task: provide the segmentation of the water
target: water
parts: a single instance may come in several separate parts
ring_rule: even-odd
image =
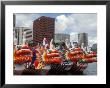
[[[97,62],[93,62],[95,63],[89,63],[87,68],[85,69],[83,73],[85,74],[83,75],[97,75]]]
[[[97,62],[93,62],[95,63],[89,63],[87,68],[84,70],[82,75],[97,75]],[[22,65],[17,65],[16,68],[16,70],[20,71],[20,70],[24,69],[24,66]],[[50,66],[46,66],[45,68],[48,69],[46,68],[50,69]]]

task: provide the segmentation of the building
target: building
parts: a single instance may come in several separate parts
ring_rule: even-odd
[[[23,44],[24,40],[27,42],[34,40],[33,39],[33,33],[31,28],[25,27],[14,27],[14,38],[18,39],[17,40],[17,45],[19,45]]]
[[[65,34],[57,33],[59,34],[55,34],[54,37],[54,42],[57,43],[61,42],[65,42],[65,41],[67,38],[69,43],[70,41],[70,35],[69,34]]]
[[[88,34],[86,33],[79,33],[78,36],[78,43],[81,47],[83,45],[85,47],[89,46],[88,45]]]
[[[15,26],[16,22],[16,16],[17,15],[13,14],[13,41],[14,45],[17,45],[17,37],[15,33],[15,28],[16,24]]]
[[[13,14],[13,27],[15,27],[16,23],[16,16],[17,15]]]
[[[33,26],[33,42],[37,43],[35,44],[42,43],[44,38],[47,38],[48,42],[52,41],[50,40],[54,38],[55,22],[55,19],[53,18],[48,17],[44,16],[41,16],[41,17],[35,20],[34,19]]]

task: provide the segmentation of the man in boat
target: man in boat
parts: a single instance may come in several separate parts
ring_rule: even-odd
[[[65,42],[61,42],[59,46],[59,49],[58,49],[60,53],[60,55],[63,61],[64,59],[65,61],[65,54],[66,50],[68,50],[67,46],[66,46]]]
[[[32,53],[33,55],[31,65],[33,65],[35,60],[36,60],[37,56],[36,55],[36,48],[34,47],[32,47]]]

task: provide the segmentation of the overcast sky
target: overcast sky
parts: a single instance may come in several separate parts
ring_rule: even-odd
[[[81,14],[77,13],[79,14],[74,13],[76,14],[72,13],[45,13],[47,14],[43,13],[39,14],[38,13],[36,14],[16,14],[16,26],[19,27],[32,27],[33,25],[33,21],[41,16],[46,16],[50,17],[55,18],[55,32],[58,33],[63,33],[70,34],[71,37],[70,38],[71,41],[77,41],[77,35],[78,33],[82,33],[83,32],[88,33],[88,40],[90,45],[96,43],[97,43],[97,14],[93,13],[95,14],[92,13],[91,15],[90,13],[86,14]]]

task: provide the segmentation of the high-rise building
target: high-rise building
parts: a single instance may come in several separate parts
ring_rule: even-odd
[[[83,45],[85,47],[89,46],[88,45],[88,34],[86,33],[79,33],[78,36],[78,43],[81,47]]]
[[[65,41],[67,38],[69,43],[70,41],[70,35],[68,34],[64,34],[58,33],[54,35],[54,42],[57,43],[61,42],[65,42]]]
[[[55,24],[55,19],[53,18],[48,17],[44,16],[41,16],[41,17],[35,20],[34,19],[33,26],[33,42],[36,43],[42,43],[44,38],[47,38],[47,41],[50,42],[52,38],[53,40],[54,36]]]
[[[15,27],[16,23],[16,16],[17,15],[13,14],[13,27]]]
[[[14,45],[17,45],[17,38],[15,34],[15,28],[16,24],[15,26],[16,22],[16,16],[17,15],[13,14],[13,41]]]
[[[31,28],[25,27],[14,27],[14,31],[15,29],[14,34],[14,35],[17,40],[17,45],[19,45],[23,44],[23,39],[25,34],[25,40],[28,42],[33,40],[33,33]]]

